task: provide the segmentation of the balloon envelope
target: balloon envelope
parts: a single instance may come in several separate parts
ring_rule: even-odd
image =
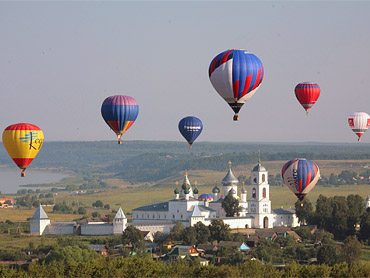
[[[238,120],[238,113],[245,102],[246,102],[252,97],[259,87],[264,77],[264,69],[262,63],[257,56],[244,50],[235,50],[233,49],[222,52],[213,59],[209,67],[209,77],[213,86],[220,96],[228,103],[235,113],[234,120]]]
[[[209,200],[207,201],[212,202],[214,199],[212,194],[204,193],[206,194],[201,194],[198,199],[199,200]]]
[[[101,109],[101,113],[103,118],[108,125],[116,134],[118,138],[118,143],[121,144],[121,137],[132,125],[135,121],[138,115],[139,111],[139,107],[135,99],[129,96],[119,95],[114,95],[116,96],[111,96],[105,99],[102,105]]]
[[[203,129],[203,125],[200,119],[196,117],[191,116],[188,116],[179,121],[178,128],[180,132],[187,141],[189,144],[191,149],[191,146],[195,140],[201,133]]]
[[[283,166],[282,171],[282,177],[283,181],[292,192],[302,201],[304,198],[316,184],[320,177],[319,167],[313,162],[309,160],[305,159],[295,159],[289,161]]]
[[[32,124],[24,123],[19,123],[8,126],[4,131],[2,137],[3,143],[5,148],[10,156],[16,164],[21,170],[21,176],[24,176],[24,171],[32,161],[38,153],[41,148],[43,143],[44,137],[42,130],[37,126]]]
[[[370,125],[370,117],[367,113],[363,112],[355,112],[348,117],[348,123],[353,132],[358,136],[358,141],[360,141],[361,137],[366,130],[367,130]]]
[[[295,88],[295,93],[296,97],[300,103],[306,111],[308,114],[308,110],[312,108],[312,107],[315,103],[320,95],[320,88],[318,84],[309,82],[305,82],[303,83],[299,83]]]

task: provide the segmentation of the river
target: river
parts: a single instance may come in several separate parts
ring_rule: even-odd
[[[36,185],[53,183],[61,181],[61,180],[69,175],[58,173],[47,172],[39,171],[34,171],[27,169],[25,178],[20,176],[20,170],[5,168],[0,168],[0,192],[3,194],[12,194],[16,193],[19,189],[46,189],[50,187],[39,187]],[[23,187],[20,185],[26,185],[31,184],[36,186],[30,187]]]

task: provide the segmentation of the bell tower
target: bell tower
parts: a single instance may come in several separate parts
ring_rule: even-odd
[[[266,169],[261,164],[260,159],[257,165],[253,169],[251,175],[251,183],[249,192],[248,207],[248,213],[254,215],[255,219],[255,228],[271,228],[272,226],[271,202],[269,198],[269,194],[268,173]]]

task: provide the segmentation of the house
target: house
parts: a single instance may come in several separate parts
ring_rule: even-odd
[[[141,231],[143,235],[145,241],[152,242],[154,242],[154,238],[153,234],[149,231]]]
[[[4,208],[13,207],[13,198],[9,197],[5,198],[0,198],[0,208]]]
[[[266,239],[270,241],[274,241],[277,237],[278,235],[274,230],[270,229],[263,229],[259,230],[256,230],[256,235],[257,235],[259,239]]]
[[[257,247],[258,241],[259,241],[259,237],[256,235],[252,235],[250,236],[245,240],[247,245],[250,247]]]
[[[218,245],[218,248],[222,246],[230,248],[235,248],[239,251],[248,251],[249,249],[249,248],[246,244],[242,242],[224,241],[220,241]]]
[[[171,258],[171,256],[175,256],[183,258],[188,254],[191,256],[199,256],[199,253],[195,247],[191,246],[179,245],[177,245],[172,248],[172,249],[168,254]]]
[[[108,250],[106,246],[104,245],[92,244],[87,245],[99,254],[106,257],[107,255],[108,257]]]
[[[204,256],[206,254],[214,254],[218,249],[217,245],[209,244],[198,244],[197,249],[201,256]]]
[[[288,231],[291,231],[291,228],[289,227],[280,226],[276,226],[275,228],[274,226],[272,230],[276,232],[279,235],[277,236],[281,236],[286,237],[288,235]]]
[[[172,237],[169,235],[161,235],[163,236],[159,236],[155,237],[154,241],[158,243],[161,247],[161,248],[165,248],[169,250],[173,247],[174,244],[173,241]]]
[[[288,236],[292,236],[295,240],[297,242],[302,242],[302,238],[294,231],[289,231],[287,232]]]

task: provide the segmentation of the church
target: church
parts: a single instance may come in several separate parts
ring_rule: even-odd
[[[174,191],[174,199],[167,202],[154,203],[134,209],[132,213],[132,224],[140,230],[155,232],[159,231],[164,232],[169,232],[172,226],[177,222],[181,222],[186,226],[191,226],[199,222],[209,225],[213,219],[221,219],[232,228],[271,228],[275,226],[286,226],[295,227],[299,225],[298,219],[295,213],[295,209],[271,209],[271,201],[269,198],[269,193],[268,172],[259,161],[252,171],[251,178],[251,182],[249,186],[249,197],[247,189],[243,186],[240,191],[240,195],[238,197],[238,187],[239,181],[234,175],[231,168],[231,162],[229,162],[229,169],[222,181],[222,191],[216,186],[212,189],[213,197],[213,201],[203,200],[198,199],[198,188],[193,189],[186,172],[180,191],[177,187]],[[224,199],[229,193],[239,200],[240,211],[238,216],[231,217],[227,217],[222,205]]]

